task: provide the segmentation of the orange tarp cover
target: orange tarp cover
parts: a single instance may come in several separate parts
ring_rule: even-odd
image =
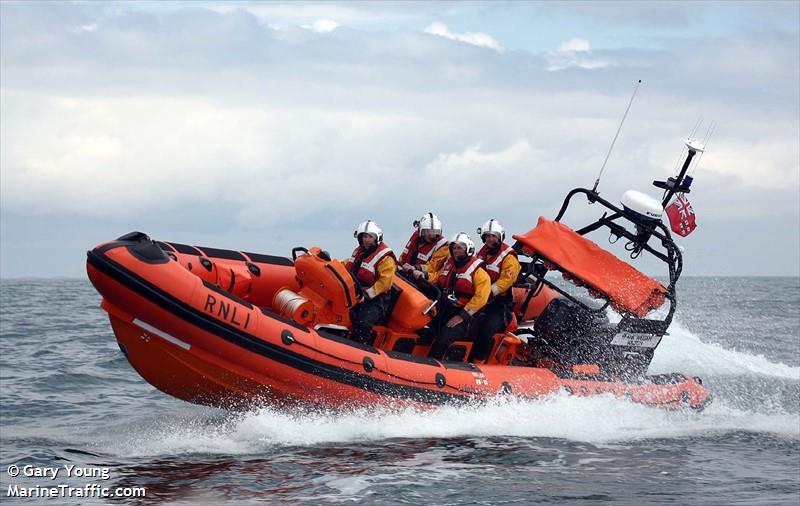
[[[661,306],[664,302],[666,291],[665,287],[563,224],[540,217],[537,226],[525,234],[512,236],[523,244],[525,253],[530,254],[536,253],[546,261],[556,265],[567,277],[577,284],[585,284],[589,290],[599,292],[607,297],[614,309],[631,313],[641,317],[651,310]]]

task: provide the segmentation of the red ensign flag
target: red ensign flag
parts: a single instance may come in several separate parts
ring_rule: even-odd
[[[681,236],[688,236],[697,227],[695,214],[690,203],[684,195],[680,195],[669,205],[665,209],[669,219],[673,232]]]

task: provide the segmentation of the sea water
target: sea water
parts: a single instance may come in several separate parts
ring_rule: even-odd
[[[683,278],[679,285],[679,304],[675,320],[649,368],[652,373],[679,371],[702,377],[715,399],[704,412],[662,410],[609,397],[577,398],[564,394],[528,403],[507,398],[481,407],[445,407],[431,411],[373,409],[342,413],[320,411],[288,412],[264,409],[235,413],[189,404],[157,391],[138,376],[118,349],[106,315],[99,307],[100,297],[86,280],[2,280],[1,287],[0,354],[0,501],[24,504],[101,504],[112,500],[100,497],[98,490],[145,489],[146,496],[113,498],[113,503],[224,504],[553,504],[800,504],[800,278]],[[62,486],[63,494],[45,499],[42,491]],[[14,498],[23,488],[37,495]]]

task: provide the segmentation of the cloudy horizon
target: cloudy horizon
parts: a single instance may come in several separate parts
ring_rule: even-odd
[[[614,202],[629,188],[660,196],[650,182],[673,175],[686,137],[701,118],[700,138],[713,120],[717,127],[696,170],[690,199],[699,219],[696,233],[676,241],[684,248],[685,275],[800,275],[800,5],[796,2],[567,2],[563,3],[221,2],[107,3],[1,2],[0,11],[0,277],[85,276],[85,250],[136,229],[160,240],[282,255],[295,246],[321,245],[340,258],[351,253],[354,225],[367,218],[379,221],[392,248],[401,250],[415,218],[431,209],[443,219],[446,233],[470,232],[490,217],[498,218],[511,233],[526,232],[540,215],[553,217],[569,189],[593,184],[638,79],[643,81],[599,185],[602,196]]]

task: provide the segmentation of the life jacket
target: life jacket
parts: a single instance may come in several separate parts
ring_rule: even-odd
[[[481,267],[482,260],[473,255],[462,267],[456,267],[454,259],[452,257],[447,260],[437,280],[437,285],[441,288],[445,290],[448,295],[453,294],[461,306],[466,305],[474,295],[475,291],[473,280],[473,274],[475,270]]]
[[[508,254],[517,256],[517,252],[505,243],[501,243],[498,251],[494,256],[489,256],[488,248],[485,244],[476,255],[479,258],[484,261],[484,268],[488,273],[492,283],[494,283],[500,276],[502,262]]]
[[[363,288],[368,288],[373,286],[376,280],[376,267],[382,258],[389,255],[394,259],[394,252],[384,243],[380,243],[372,252],[365,256],[365,251],[360,245],[355,249],[349,260],[348,268],[355,276]]]
[[[436,251],[447,244],[447,239],[441,235],[437,242],[430,243],[425,241],[421,238],[419,230],[415,230],[411,237],[408,241],[400,257],[399,264],[409,263],[414,266],[426,264],[431,258]]]

